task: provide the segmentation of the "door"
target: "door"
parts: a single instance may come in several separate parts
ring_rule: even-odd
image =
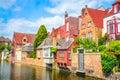
[[[79,68],[80,71],[84,71],[84,49],[78,49],[78,56]]]

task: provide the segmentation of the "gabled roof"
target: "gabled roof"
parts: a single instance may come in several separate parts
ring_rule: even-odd
[[[49,37],[45,39],[44,40],[41,44],[42,45],[38,46],[37,50],[38,49],[40,49],[41,48],[53,46],[53,38],[51,37]]]
[[[27,43],[32,43],[33,44],[34,43],[35,35],[36,34],[23,33],[18,32],[14,32],[14,39],[16,42],[16,44],[21,44],[19,45],[23,44],[23,38],[25,37],[27,39]]]
[[[0,38],[0,42],[4,42],[5,41],[10,43],[12,41],[8,38],[6,38],[2,36]]]
[[[70,39],[61,46],[57,48],[59,49],[67,49],[71,46],[74,41],[74,39],[72,38]]]
[[[29,43],[25,44],[22,48],[22,51],[25,52],[32,52],[33,50],[33,44]]]
[[[114,12],[112,9],[106,14],[105,18],[106,17],[107,17],[115,13]]]
[[[120,3],[120,0],[115,0],[117,1],[112,4],[113,5],[114,5],[118,3]]]
[[[92,19],[96,27],[104,28],[103,27],[103,18],[105,17],[106,11],[96,9],[88,8],[87,7],[88,12]]]
[[[59,46],[62,46],[64,43],[65,42],[64,39],[60,38],[61,39],[57,39],[57,44],[55,45]]]
[[[60,29],[60,27],[56,28],[55,30],[54,27],[51,33],[52,36],[57,36],[58,33]]]

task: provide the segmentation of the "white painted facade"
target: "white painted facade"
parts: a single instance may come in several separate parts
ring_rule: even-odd
[[[104,36],[107,31],[107,21],[113,19],[115,17],[116,18],[120,18],[120,12],[116,13],[110,16],[104,18],[103,21],[103,27],[102,32],[102,36]]]
[[[16,61],[21,61],[22,57],[22,49],[21,48],[17,48],[16,51],[15,58],[16,56]]]

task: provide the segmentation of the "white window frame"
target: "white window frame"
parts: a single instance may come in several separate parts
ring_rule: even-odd
[[[69,31],[69,22],[66,22],[66,31]]]
[[[69,36],[67,36],[66,39],[67,42],[69,40]]]
[[[114,9],[114,13],[118,12],[117,11],[117,6],[115,4]]]
[[[92,22],[90,20],[88,23],[88,27],[91,27],[92,26]]]
[[[118,32],[120,32],[120,23],[118,23]]]
[[[49,48],[44,48],[44,54],[43,52],[44,56],[45,57],[50,57],[50,49]],[[47,51],[45,50],[47,49]]]
[[[92,32],[88,32],[88,36],[92,41]]]
[[[82,34],[82,39],[85,39],[86,38],[86,34]]]
[[[40,50],[37,51],[38,55],[38,58],[42,57],[41,56]]]

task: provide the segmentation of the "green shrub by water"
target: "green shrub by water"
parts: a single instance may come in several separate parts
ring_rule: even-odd
[[[36,58],[36,54],[37,53],[33,52],[29,55],[29,58]]]
[[[101,54],[102,62],[102,69],[104,73],[107,73],[112,72],[113,68],[118,65],[118,61],[116,57],[107,53],[103,53]]]

